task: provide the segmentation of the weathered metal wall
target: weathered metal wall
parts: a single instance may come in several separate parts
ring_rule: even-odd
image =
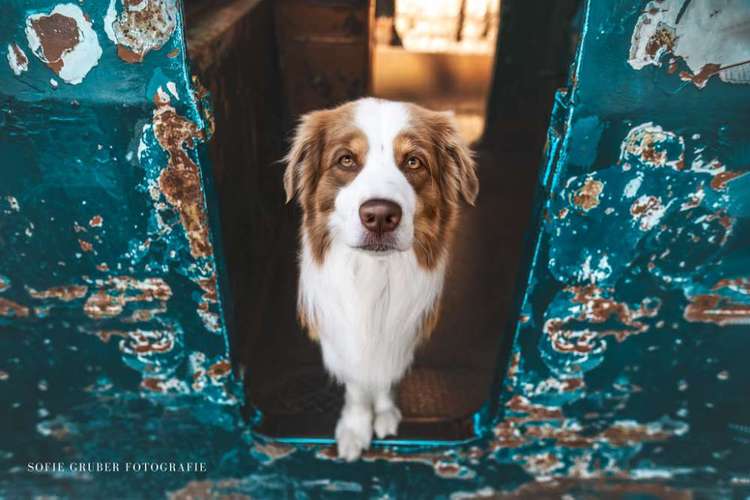
[[[186,63],[180,5],[176,0],[132,2],[122,1],[74,3],[3,1],[0,20],[2,63],[0,67],[0,338],[0,396],[3,422],[8,423],[0,441],[4,460],[16,463],[48,456],[44,443],[33,438],[59,438],[74,431],[63,413],[109,394],[154,400],[172,394],[229,406],[238,402],[228,357],[228,344],[217,277],[220,247],[213,231],[215,213],[207,207],[206,196],[210,197],[211,171],[201,159],[202,145],[211,135],[212,121],[204,94],[192,84]]]
[[[194,150],[208,126],[192,96],[184,62],[180,11],[174,12],[174,33],[163,42],[143,44],[113,35],[117,43],[108,42],[105,5],[72,5],[61,13],[83,24],[66,43],[85,43],[86,50],[60,66],[62,50],[26,34],[26,20],[55,9],[53,2],[5,2],[0,32],[9,45],[9,66],[0,69],[3,212],[0,227],[2,291],[2,381],[3,419],[0,491],[8,496],[163,497],[167,490],[182,498],[227,494],[260,498],[291,497],[520,497],[642,494],[674,497],[739,495],[750,490],[750,409],[745,396],[750,370],[743,351],[750,328],[750,176],[749,91],[747,80],[749,1],[741,0],[627,2],[602,0],[587,4],[581,42],[568,89],[557,94],[540,182],[529,268],[520,294],[519,319],[509,346],[509,369],[497,396],[504,411],[485,423],[486,437],[470,445],[448,449],[377,448],[356,464],[340,464],[330,448],[267,443],[241,424],[234,407],[212,403],[227,399],[225,337],[207,327],[205,311],[221,313],[202,280],[215,273],[216,239],[202,238],[216,202],[177,203],[195,184],[169,189],[177,172],[210,185],[209,171]],[[207,472],[170,474],[147,472],[114,473],[26,472],[27,461],[203,461]],[[207,394],[208,398],[153,396],[152,387]],[[129,7],[172,5],[148,0]]]

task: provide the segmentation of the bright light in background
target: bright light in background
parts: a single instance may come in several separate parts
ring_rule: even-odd
[[[409,51],[491,53],[494,49],[498,26],[500,0],[395,0],[395,28],[405,49]]]
[[[484,129],[486,99],[488,95],[499,23],[500,0],[394,0],[379,0],[378,5],[378,17],[375,28],[376,45],[373,56],[373,90],[375,95],[388,99],[412,101],[432,109],[454,111],[462,134],[470,143],[479,139]]]

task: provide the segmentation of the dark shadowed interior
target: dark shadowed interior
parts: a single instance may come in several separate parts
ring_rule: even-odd
[[[490,53],[409,51],[398,45],[399,36],[393,31],[393,7],[365,1],[225,0],[207,9],[207,0],[187,3],[188,43],[193,69],[213,95],[217,128],[212,147],[215,186],[220,200],[222,239],[232,307],[229,314],[235,365],[244,368],[248,416],[254,407],[263,413],[259,432],[279,438],[331,438],[344,393],[324,372],[318,345],[307,338],[296,321],[298,225],[301,216],[295,204],[285,205],[281,180],[283,166],[280,162],[296,119],[302,113],[366,95],[413,101],[434,109],[455,109],[464,136],[475,142],[481,187],[477,207],[465,208],[444,287],[442,317],[431,339],[419,350],[415,364],[399,388],[399,402],[404,418],[397,439],[460,440],[474,436],[473,415],[488,402],[498,374],[504,372],[507,325],[513,306],[515,288],[553,90],[564,82],[566,54],[533,53],[570,44],[565,30],[550,30],[539,45],[522,48],[513,27],[523,17],[540,13],[518,9],[504,17],[497,44],[500,48],[496,61]],[[523,51],[532,63],[517,67],[518,55],[501,53],[504,46]],[[572,0],[548,15],[574,15],[576,2]],[[503,97],[516,92],[511,106]]]

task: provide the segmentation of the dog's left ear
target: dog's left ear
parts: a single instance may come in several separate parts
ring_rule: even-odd
[[[315,181],[318,170],[317,165],[320,158],[320,147],[322,128],[321,124],[325,111],[314,111],[302,117],[296,129],[290,150],[283,160],[287,165],[283,178],[283,183],[286,194],[286,203],[290,202],[295,196],[314,186]]]
[[[456,183],[458,191],[468,204],[474,206],[479,192],[479,182],[476,171],[476,164],[471,151],[459,132],[454,113],[449,111],[436,113],[440,116],[436,121],[441,131],[441,145],[452,164],[448,174],[452,182]]]

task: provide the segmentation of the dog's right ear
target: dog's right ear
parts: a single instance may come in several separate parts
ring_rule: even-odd
[[[318,175],[318,169],[316,163],[320,161],[324,117],[327,111],[314,111],[303,116],[296,129],[290,150],[283,161],[287,164],[283,179],[284,188],[286,193],[286,203],[290,202],[296,195],[300,195],[314,186]]]

